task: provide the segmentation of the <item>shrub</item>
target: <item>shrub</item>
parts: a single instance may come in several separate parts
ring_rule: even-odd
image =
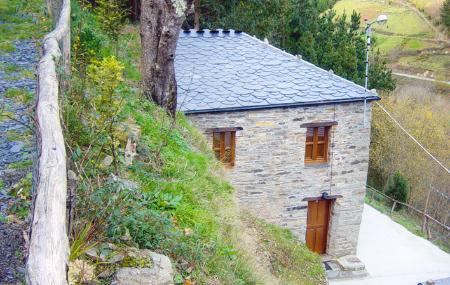
[[[398,171],[391,175],[389,176],[386,187],[385,191],[388,196],[392,198],[401,202],[407,202],[408,197],[410,189],[409,185],[407,181],[399,171]],[[398,210],[402,208],[400,204],[396,209]]]
[[[95,30],[88,26],[82,28],[77,35],[75,35],[72,49],[73,53],[73,66],[79,71],[81,76],[84,77],[86,65],[90,64],[94,60],[100,59],[101,52],[100,54],[99,52],[101,49],[103,42],[102,38],[96,34]]]
[[[124,80],[122,75],[124,67],[122,63],[117,60],[114,56],[109,56],[100,61],[95,61],[87,67],[87,84],[91,93],[90,101],[92,108],[90,115],[90,120],[91,128],[96,130],[99,142],[105,147],[100,149],[106,149],[111,151],[116,172],[117,172],[117,152],[118,142],[115,135],[117,131],[118,116],[122,108],[123,102],[122,92],[119,92],[119,88]]]
[[[118,41],[120,30],[123,29],[125,16],[127,15],[127,11],[128,10],[124,9],[122,1],[118,0],[97,0],[96,2],[95,13],[97,21],[99,22],[104,33],[108,35],[113,43],[115,47],[117,55]]]

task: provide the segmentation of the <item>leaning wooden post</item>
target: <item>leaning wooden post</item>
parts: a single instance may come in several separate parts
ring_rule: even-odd
[[[397,201],[394,200],[393,206],[392,206],[390,214],[392,216],[393,213],[396,207]]]
[[[431,240],[432,237],[430,229],[429,220],[427,215],[425,213],[426,221],[426,227],[427,239],[430,240]]]
[[[424,218],[422,226],[422,232],[425,233],[426,233],[427,225],[427,210],[430,196],[431,192],[431,184],[428,193],[426,199],[425,207],[423,212]]]
[[[69,244],[66,229],[66,211],[67,189],[66,156],[63,134],[60,120],[59,97],[59,83],[56,69],[63,56],[67,57],[68,41],[70,34],[70,0],[64,0],[62,6],[60,17],[55,29],[43,39],[43,54],[38,65],[38,81],[36,110],[37,124],[36,128],[38,149],[37,175],[34,187],[35,191],[33,209],[33,217],[30,229],[30,240],[27,264],[27,283],[33,285],[63,285],[67,284],[66,274],[69,251]],[[60,47],[66,50],[62,54]]]

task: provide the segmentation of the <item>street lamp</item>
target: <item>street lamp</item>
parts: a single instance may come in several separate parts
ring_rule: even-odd
[[[388,19],[386,15],[382,14],[378,16],[376,20],[371,21],[369,22],[366,18],[365,21],[366,25],[365,32],[367,38],[366,53],[366,58],[365,65],[366,63],[365,76],[365,91],[366,93],[368,89],[369,63],[369,53],[371,45],[371,40],[372,30],[371,26],[376,23],[382,25],[386,23]],[[366,124],[366,98],[364,98],[364,127]]]

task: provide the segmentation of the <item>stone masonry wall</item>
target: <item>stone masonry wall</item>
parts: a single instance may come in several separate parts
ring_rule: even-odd
[[[365,127],[363,121],[363,102],[323,105],[308,107],[284,108],[233,112],[198,114],[188,115],[189,119],[204,132],[207,128],[228,127],[242,127],[244,130],[236,132],[236,153],[235,166],[226,170],[227,177],[235,187],[239,202],[257,216],[279,225],[288,227],[301,241],[305,242],[307,212],[307,202],[302,201],[303,197],[319,197],[325,190],[331,195],[343,195],[332,205],[328,237],[327,254],[334,256],[341,256],[356,253],[357,242],[363,207],[368,164],[370,136],[370,106],[368,102],[366,116],[367,122]],[[337,121],[338,125],[332,127],[329,134],[329,163],[311,166],[304,163],[306,128],[300,127],[301,124],[315,121]],[[207,133],[207,138],[212,146],[212,135]]]

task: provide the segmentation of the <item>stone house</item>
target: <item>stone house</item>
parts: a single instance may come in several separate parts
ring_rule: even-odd
[[[364,201],[369,153],[370,135],[371,101],[380,99],[377,95],[328,71],[324,70],[244,33],[230,30],[204,31],[188,30],[181,32],[177,47],[176,62],[176,72],[179,89],[178,106],[198,128],[204,132],[218,159],[224,163],[227,177],[235,187],[239,203],[256,215],[268,221],[288,228],[313,251],[336,257],[355,254]]]

